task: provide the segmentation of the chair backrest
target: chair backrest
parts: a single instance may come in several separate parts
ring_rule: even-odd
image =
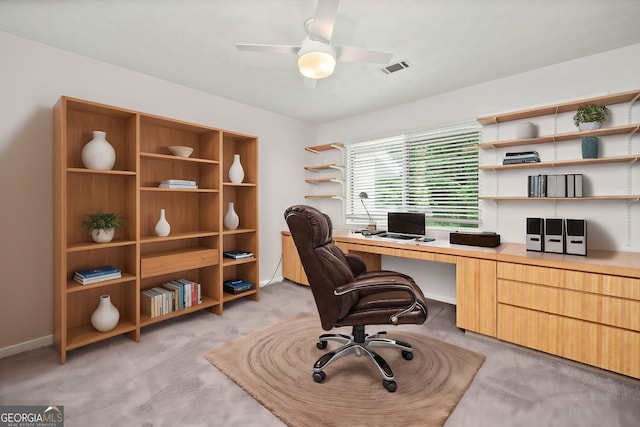
[[[350,266],[344,254],[337,246],[332,243],[332,224],[329,217],[313,207],[302,205],[297,205],[287,208],[284,215],[309,282],[318,310],[323,328],[327,330],[331,329],[340,315],[342,306],[353,304],[353,301],[346,301],[344,297],[337,297],[334,293],[335,288],[354,280],[354,276]]]

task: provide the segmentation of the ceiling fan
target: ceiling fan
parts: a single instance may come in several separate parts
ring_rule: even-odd
[[[334,71],[337,61],[343,62],[388,63],[392,57],[391,53],[381,52],[350,46],[331,45],[331,39],[340,0],[318,0],[315,16],[306,20],[304,25],[308,35],[302,42],[300,46],[284,45],[250,44],[236,44],[237,50],[290,54],[298,54],[298,69],[305,78],[305,86],[314,88],[317,80],[330,76]]]

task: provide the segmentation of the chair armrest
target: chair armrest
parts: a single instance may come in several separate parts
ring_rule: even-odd
[[[390,291],[406,291],[411,297],[411,303],[407,308],[397,312],[390,317],[390,323],[397,325],[399,318],[413,311],[418,304],[418,294],[416,291],[417,286],[413,280],[408,276],[394,272],[387,272],[381,271],[367,274],[359,277],[353,281],[338,287],[334,291],[335,296],[340,296],[355,292],[359,295],[366,294]]]

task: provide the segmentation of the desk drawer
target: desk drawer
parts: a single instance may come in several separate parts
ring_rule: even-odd
[[[502,262],[498,262],[498,278],[511,280],[521,282],[533,283],[548,286],[570,289],[594,293],[601,293],[603,277],[601,274],[587,273],[576,271],[525,265]]]
[[[575,319],[498,303],[498,335],[499,339],[620,373],[640,379],[640,332],[626,330]]]
[[[497,298],[498,302],[564,316],[639,331],[640,327],[640,301],[625,299],[539,285],[499,279],[498,284]]]

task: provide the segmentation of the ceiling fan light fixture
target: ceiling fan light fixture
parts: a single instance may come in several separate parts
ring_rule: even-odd
[[[301,74],[308,78],[319,79],[326,78],[334,73],[336,62],[336,56],[334,51],[331,46],[317,41],[312,40],[307,38],[303,43],[298,53],[299,57],[298,62],[298,67]]]

